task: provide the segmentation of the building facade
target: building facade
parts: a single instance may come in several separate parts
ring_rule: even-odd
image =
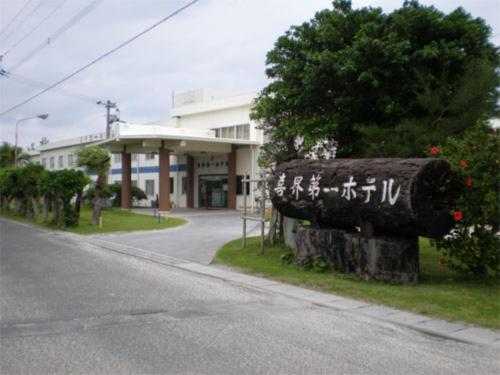
[[[111,153],[111,167],[108,174],[108,183],[122,183],[122,208],[128,208],[132,205],[150,206],[153,201],[160,200],[160,210],[166,211],[175,207],[206,208],[241,208],[243,204],[243,192],[241,180],[245,177],[256,178],[259,173],[257,162],[259,148],[263,141],[263,135],[250,118],[250,111],[256,93],[236,94],[204,89],[174,95],[170,119],[164,122],[149,124],[134,124],[121,122],[114,125],[110,138],[103,133],[48,143],[32,154],[32,159],[51,170],[77,167],[76,150],[94,143],[106,149]],[[130,189],[134,184],[146,192],[148,199],[138,202],[131,202]],[[248,188],[248,204],[253,206],[258,199],[258,192]]]

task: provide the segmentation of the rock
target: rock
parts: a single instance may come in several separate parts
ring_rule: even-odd
[[[365,238],[358,233],[351,233],[343,230],[335,229],[314,228],[300,225],[297,229],[295,256],[298,261],[303,257],[313,257],[320,255],[327,263],[331,267],[340,272],[347,273],[352,273],[364,280],[376,280],[401,284],[414,284],[418,283],[419,262],[418,237],[390,236],[384,236],[372,238]]]

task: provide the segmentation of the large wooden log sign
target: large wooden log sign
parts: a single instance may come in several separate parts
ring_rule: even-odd
[[[272,202],[279,212],[288,217],[310,220],[312,228],[337,228],[349,231],[355,227],[368,228],[372,235],[389,235],[438,237],[447,233],[451,228],[452,220],[440,190],[450,173],[451,168],[448,162],[438,159],[347,159],[325,160],[295,160],[279,165],[270,184],[270,193]]]

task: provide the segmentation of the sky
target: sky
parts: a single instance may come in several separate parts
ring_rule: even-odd
[[[105,108],[95,102],[110,100],[119,106],[121,119],[128,122],[143,123],[168,120],[173,93],[205,88],[239,92],[259,91],[269,83],[265,75],[265,58],[277,38],[292,26],[310,20],[317,11],[331,7],[331,0],[201,0],[138,39],[73,77],[57,88],[0,117],[0,141],[14,142],[16,121],[46,113],[50,115],[45,121],[37,118],[20,122],[18,130],[19,145],[25,147],[46,137],[52,141],[105,131]],[[0,0],[0,67],[10,73],[10,77],[0,76],[0,112],[3,112],[77,70],[190,2],[190,0]],[[500,4],[498,0],[444,0],[428,1],[420,0],[421,4],[432,5],[447,13],[460,6],[475,17],[482,17],[492,29],[492,43],[500,45]],[[353,0],[353,7],[380,7],[387,13],[403,5],[401,0]]]

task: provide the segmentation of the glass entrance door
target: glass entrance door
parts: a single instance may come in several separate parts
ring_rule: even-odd
[[[227,175],[203,175],[199,177],[199,208],[227,208],[228,179]]]

